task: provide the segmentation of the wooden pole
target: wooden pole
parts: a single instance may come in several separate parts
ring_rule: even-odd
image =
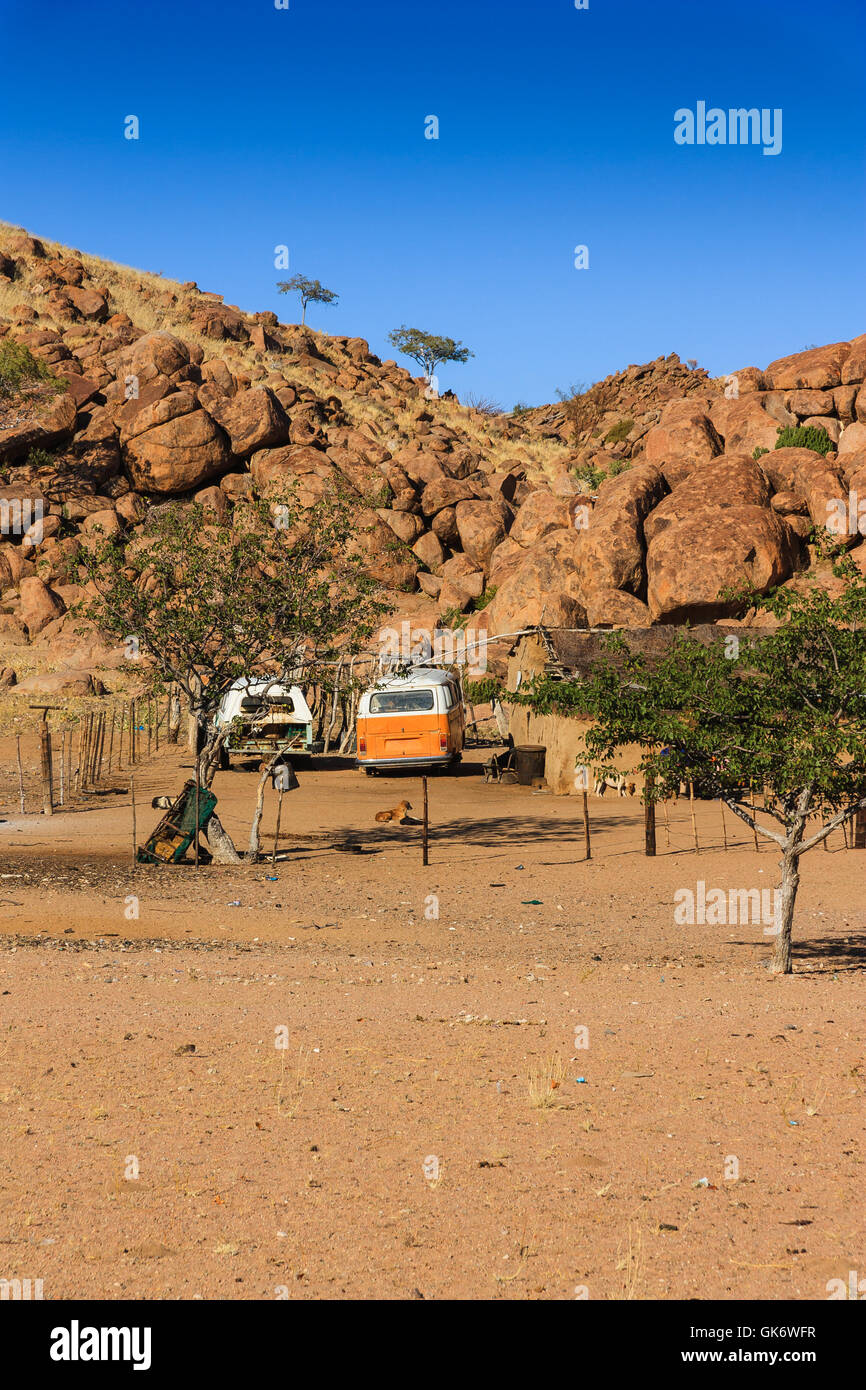
[[[588,794],[586,787],[582,791],[582,808],[585,848],[585,860],[588,861],[592,859],[591,848],[590,825]]]
[[[860,809],[855,814],[853,826],[852,849],[866,849],[866,809]]]
[[[159,728],[161,720],[161,716],[158,696],[154,696],[155,720],[154,734],[155,746],[155,752],[159,753]]]
[[[66,747],[66,786],[68,795],[71,802],[72,788],[72,759],[73,729],[71,726],[68,732],[68,739]]]
[[[59,791],[59,802],[60,806],[64,806],[65,800],[65,766],[66,744],[66,730],[64,729],[61,735],[60,768]]]
[[[727,851],[728,847],[725,816],[724,809],[724,803],[720,798],[720,809],[721,813],[722,829],[724,850]]]
[[[52,816],[54,812],[52,778],[51,739],[47,718],[47,711],[44,711],[40,727],[41,749],[41,765],[43,796],[43,815]]]
[[[80,762],[80,786],[83,793],[87,790],[91,728],[91,714],[85,714],[83,721],[83,743]]]
[[[195,868],[198,869],[200,857],[199,848],[199,823],[200,801],[200,754],[196,751],[195,768],[195,820],[194,843],[194,858]]]
[[[699,850],[699,845],[694,803],[693,783],[689,781],[689,796],[692,827],[696,854]]]
[[[137,863],[137,841],[136,808],[135,782],[134,773],[130,776],[131,792],[132,820],[132,838],[133,842],[132,857],[132,862],[133,870],[135,870]]]
[[[125,707],[121,705],[119,713],[118,744],[118,756],[117,765],[119,771],[122,766],[123,739],[125,720]]]
[[[137,760],[137,742],[135,724],[135,719],[136,715],[135,708],[136,700],[130,700],[129,707],[130,731],[130,738],[129,742],[130,754],[129,758],[130,764],[134,766]]]
[[[428,809],[428,780],[426,776],[422,778],[423,794],[423,822],[422,845],[422,865],[427,866],[429,862],[428,855],[429,818]]]
[[[669,851],[670,848],[670,832],[669,815],[667,803],[667,799],[665,797],[662,801],[662,806],[664,818],[666,834],[666,846]]]
[[[276,865],[276,859],[279,841],[280,831],[281,815],[284,791],[281,784],[279,791],[277,815],[273,854],[272,855],[272,865]]]
[[[148,697],[146,703],[147,737],[147,755],[149,759],[152,754],[153,716],[153,702],[151,697]]]
[[[104,711],[99,714],[99,725],[97,749],[97,756],[96,775],[95,780],[98,785],[101,782],[102,772],[102,764],[105,740],[106,716]]]
[[[654,779],[649,772],[645,779],[644,799],[645,807],[645,857],[656,857],[656,831],[655,804],[652,798],[654,787]]]
[[[76,792],[80,792],[82,789],[83,749],[84,745],[84,720],[79,720],[78,731],[79,735],[78,740],[78,754],[77,763],[75,771],[75,786]]]
[[[116,709],[112,704],[111,713],[111,720],[109,742],[108,756],[107,775],[111,776],[112,767],[113,749],[115,733]]]
[[[20,739],[20,735],[16,736],[17,762],[19,782],[19,796],[20,814],[25,816],[25,794],[23,770],[21,755]]]

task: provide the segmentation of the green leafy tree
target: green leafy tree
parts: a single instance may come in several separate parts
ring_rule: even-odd
[[[226,689],[239,677],[266,676],[288,680],[302,661],[310,679],[317,680],[317,664],[362,648],[384,610],[376,588],[365,572],[349,499],[329,495],[307,510],[299,508],[293,492],[236,505],[231,524],[220,524],[201,505],[172,503],[153,511],[130,543],[119,537],[89,539],[76,556],[82,578],[96,591],[76,610],[107,638],[124,643],[130,656],[141,661],[141,678],[155,689],[173,683],[185,694],[195,725],[202,734],[196,769],[200,783],[209,786],[218,768],[226,731],[217,732],[211,719]],[[224,847],[222,827],[216,822],[216,848]]]
[[[389,340],[398,351],[416,361],[422,367],[426,380],[430,381],[438,364],[447,362],[464,363],[475,354],[454,339],[431,334],[418,329],[403,326],[388,333]]]
[[[781,589],[767,596],[750,595],[751,604],[781,620],[777,630],[748,644],[743,638],[704,645],[680,632],[665,655],[652,666],[618,634],[609,640],[609,661],[597,663],[588,679],[558,681],[544,677],[516,699],[538,711],[591,717],[595,721],[584,737],[588,758],[601,772],[626,745],[639,744],[647,798],[653,802],[678,793],[682,782],[699,784],[704,794],[722,800],[739,818],[781,849],[780,908],[772,969],[779,974],[792,972],[792,931],[801,857],[866,806],[866,580],[846,557],[832,566],[842,591]],[[763,788],[764,806],[753,807],[750,788]]]
[[[295,275],[290,280],[278,282],[278,289],[280,293],[297,293],[302,303],[302,324],[305,324],[306,311],[308,303],[334,304],[338,302],[339,295],[323,286],[319,280],[313,280],[301,275]]]

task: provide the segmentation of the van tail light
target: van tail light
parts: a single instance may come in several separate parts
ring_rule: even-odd
[[[366,754],[367,749],[366,744],[366,736],[361,736],[358,741],[358,750],[359,754]]]
[[[448,752],[448,740],[446,734],[440,732],[440,752]]]

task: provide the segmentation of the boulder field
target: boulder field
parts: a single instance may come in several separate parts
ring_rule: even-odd
[[[310,505],[336,483],[357,498],[359,540],[369,571],[392,595],[394,612],[452,626],[463,613],[493,636],[535,625],[632,627],[729,619],[738,611],[725,592],[748,581],[760,590],[796,581],[816,563],[807,536],[859,490],[866,498],[866,334],[736,371],[716,380],[674,355],[620,372],[594,387],[595,412],[581,416],[580,402],[497,415],[462,407],[453,399],[429,400],[423,379],[373,354],[364,339],[329,336],[224,304],[220,296],[96,260],[0,225],[0,339],[20,343],[49,367],[54,379],[21,398],[0,398],[0,644],[64,644],[71,652],[78,640],[70,609],[82,592],[71,559],[80,540],[96,531],[134,540],[149,509],[170,499],[203,504],[224,522],[251,493],[266,497],[293,484],[302,505]],[[830,450],[777,446],[778,431],[800,425],[824,430]],[[859,561],[866,552],[855,520],[845,539]],[[13,520],[38,502],[41,524],[24,528]]]

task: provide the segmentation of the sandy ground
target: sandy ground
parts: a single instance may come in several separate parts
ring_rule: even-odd
[[[301,787],[283,802],[284,860],[236,869],[134,867],[128,778],[51,819],[18,815],[13,742],[0,740],[0,1278],[43,1278],[45,1298],[359,1298],[826,1299],[828,1280],[866,1274],[862,1201],[864,856],[835,841],[804,861],[795,976],[779,980],[765,970],[771,944],[761,925],[689,926],[674,922],[674,892],[685,887],[773,887],[777,857],[728,820],[725,852],[719,806],[698,804],[699,854],[694,852],[687,802],[671,808],[670,844],[660,815],[657,859],[643,857],[643,810],[635,801],[591,798],[594,859],[586,864],[577,799],[484,784],[477,753],[459,776],[430,779],[431,863],[423,868],[417,828],[376,826],[374,813],[407,798],[420,809],[419,779],[365,778],[346,763],[299,770]],[[158,818],[148,801],[189,776],[189,757],[170,748],[136,772],[139,840]],[[257,778],[234,770],[215,781],[225,826],[245,844]],[[36,809],[35,741],[24,745],[29,805]],[[275,797],[269,792],[264,842],[273,835]]]

